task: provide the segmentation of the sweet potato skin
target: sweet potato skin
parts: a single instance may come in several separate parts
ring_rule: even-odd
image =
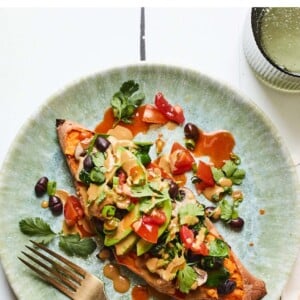
[[[116,259],[119,264],[123,265],[144,279],[148,284],[161,293],[169,295],[174,299],[183,300],[212,300],[216,299],[223,300],[240,300],[240,297],[236,298],[234,294],[217,297],[217,293],[213,293],[213,290],[202,286],[191,292],[187,295],[178,292],[172,282],[165,281],[155,274],[149,272],[145,265],[145,259],[142,257],[133,257],[129,255],[119,257],[115,255]],[[57,120],[57,132],[59,141],[62,151],[65,155],[70,171],[74,178],[75,185],[83,203],[85,203],[85,199],[87,196],[83,186],[75,180],[76,168],[76,164],[74,164],[74,160],[68,139],[70,132],[75,131],[93,134],[94,133],[79,124],[68,120]],[[263,298],[267,294],[265,283],[251,274],[238,258],[232,250],[231,250],[230,258],[234,261],[242,279],[243,293],[242,300],[258,300]],[[205,221],[207,227],[211,233],[222,239],[222,238],[211,221],[207,218]]]
[[[171,296],[172,298],[180,300],[213,300],[217,299],[222,300],[258,300],[263,298],[267,294],[265,283],[251,274],[236,256],[231,249],[230,257],[235,263],[239,272],[241,275],[243,287],[243,292],[242,299],[239,293],[222,296],[214,296],[213,289],[209,289],[202,286],[186,295],[178,292],[172,283],[162,280],[157,274],[153,274],[149,272],[145,265],[145,258],[132,256],[119,257],[115,256],[118,263],[125,266],[136,274],[141,277],[151,286],[160,292]],[[214,226],[209,219],[206,219],[206,225],[210,231],[212,231],[216,236],[221,237]]]

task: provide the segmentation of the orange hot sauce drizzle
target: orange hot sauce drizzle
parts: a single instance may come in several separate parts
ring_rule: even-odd
[[[119,126],[120,125],[127,128],[128,129],[132,132],[133,136],[135,136],[139,133],[146,133],[150,127],[150,123],[143,122],[142,119],[143,114],[145,107],[145,105],[138,107],[131,124],[127,124],[123,122],[119,122]],[[115,123],[115,119],[114,117],[112,108],[109,108],[105,111],[103,119],[96,127],[95,130],[96,133],[107,133],[108,130],[114,127]]]
[[[199,134],[199,139],[196,144],[195,149],[193,152],[195,156],[199,157],[200,156],[209,156],[213,164],[217,167],[222,167],[224,163],[224,160],[229,160],[232,152],[235,145],[235,141],[233,135],[229,131],[223,130],[207,133],[199,130],[200,136]]]
[[[209,156],[213,164],[217,167],[222,167],[225,160],[229,160],[232,152],[235,145],[235,141],[233,135],[229,131],[223,130],[216,131],[212,132],[205,132],[199,129],[200,137],[197,143],[193,152],[196,157],[205,156]],[[141,105],[137,110],[132,120],[132,123],[128,124],[119,121],[119,125],[125,127],[131,131],[134,137],[139,133],[146,133],[149,129],[151,125],[150,123],[143,122],[142,118],[145,107],[145,105]],[[115,120],[111,106],[105,111],[103,119],[96,127],[95,130],[96,133],[107,133],[107,131],[113,128],[115,124]]]

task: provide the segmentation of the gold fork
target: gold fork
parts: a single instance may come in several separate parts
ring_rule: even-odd
[[[76,300],[105,300],[107,299],[105,294],[103,282],[98,278],[70,261],[41,244],[31,241],[31,242],[37,249],[27,246],[25,247],[36,255],[36,257],[23,251],[22,252],[26,257],[42,268],[40,268],[19,257],[18,258],[26,265],[38,274],[41,278],[55,287],[71,299]],[[52,256],[49,256],[42,253],[44,251]],[[56,257],[56,260],[52,259]]]

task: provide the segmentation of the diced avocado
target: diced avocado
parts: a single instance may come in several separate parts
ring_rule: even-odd
[[[130,251],[134,246],[138,240],[140,238],[133,232],[132,232],[125,238],[115,245],[115,250],[117,255],[124,255]]]
[[[114,233],[110,235],[106,235],[104,241],[104,245],[109,247],[118,243],[122,240],[132,232],[132,226],[131,228],[132,223],[133,223],[139,219],[140,215],[140,211],[139,206],[141,206],[137,203],[134,207],[120,222],[118,227]]]
[[[165,201],[164,200],[162,207],[162,209],[166,216],[166,221],[159,229],[158,233],[158,237],[160,237],[164,232],[168,226],[171,218],[172,210],[171,200],[169,199]],[[153,244],[142,239],[141,239],[137,242],[137,246],[136,251],[138,256],[139,256],[149,251],[153,245]]]

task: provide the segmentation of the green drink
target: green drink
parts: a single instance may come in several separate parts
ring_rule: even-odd
[[[270,86],[283,90],[294,92],[300,92],[300,7],[256,7],[251,9],[245,24],[243,38],[243,46],[245,55],[249,64],[257,77]]]
[[[267,56],[276,64],[287,71],[300,74],[300,8],[268,8],[261,21],[261,44]]]

